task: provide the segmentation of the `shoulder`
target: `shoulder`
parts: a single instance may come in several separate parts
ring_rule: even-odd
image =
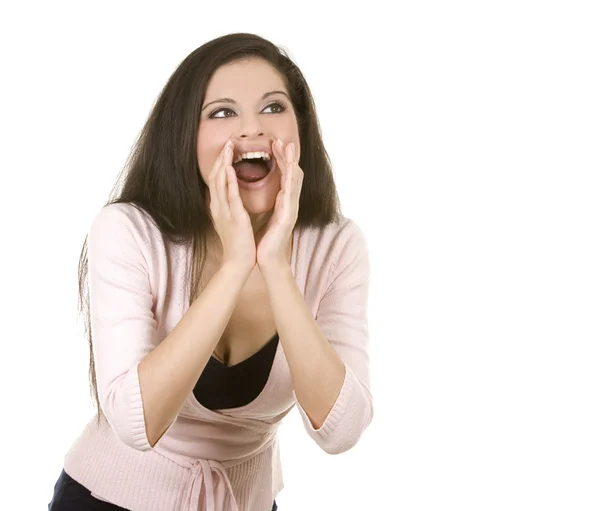
[[[307,273],[312,274],[314,269],[329,282],[333,281],[342,273],[350,271],[357,277],[368,276],[370,269],[368,240],[362,227],[359,222],[352,218],[341,215],[338,220],[322,226],[301,227],[299,237],[299,256],[301,264],[307,267]]]
[[[147,227],[150,223],[154,223],[148,213],[140,207],[130,203],[111,203],[104,206],[97,212],[92,221],[92,228],[121,228],[124,226],[130,226],[138,229]]]
[[[368,241],[363,229],[359,223],[352,218],[341,215],[338,220],[322,226],[312,226],[300,228],[303,244],[308,247],[313,252],[328,254],[336,260],[347,252],[360,253],[368,252]]]
[[[339,221],[330,226],[331,229],[332,243],[336,248],[338,258],[344,256],[344,253],[350,252],[354,254],[360,253],[360,255],[364,255],[368,250],[368,245],[367,238],[360,224],[355,220],[348,217],[342,216]]]
[[[144,244],[150,244],[153,238],[158,232],[157,226],[150,215],[140,207],[129,203],[112,203],[102,207],[96,214],[92,220],[89,233],[91,237],[110,237],[115,240],[124,237],[134,238],[138,242]]]
[[[90,259],[97,261],[114,262],[127,260],[132,264],[148,267],[157,264],[163,259],[165,254],[164,241],[161,233],[151,216],[144,209],[129,203],[112,203],[102,207],[96,214],[92,220],[88,235],[88,247]]]

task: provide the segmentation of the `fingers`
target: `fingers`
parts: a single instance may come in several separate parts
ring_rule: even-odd
[[[285,177],[287,174],[287,165],[286,158],[283,141],[281,139],[277,139],[273,144],[273,153],[275,157],[281,175],[280,184],[280,188],[284,189],[285,183]]]
[[[228,187],[228,201],[230,210],[233,216],[238,216],[240,219],[245,213],[245,209],[239,193],[238,180],[233,166],[229,165],[226,168]]]
[[[209,175],[209,180],[214,179],[223,161],[223,159],[229,146],[232,143],[229,139],[224,145],[219,154],[213,166]]]
[[[287,172],[285,178],[285,189],[288,197],[291,197],[294,189],[293,182],[295,176],[296,164],[295,143],[290,143],[286,148],[286,159],[288,167],[287,168]]]
[[[209,186],[211,198],[211,205],[214,204],[211,208],[213,212],[222,214],[228,211],[227,194],[226,188],[227,180],[225,169],[227,165],[231,165],[232,159],[232,142],[228,140],[221,151],[213,166],[209,179]]]
[[[288,168],[292,168],[297,163],[296,158],[296,153],[295,144],[291,141],[286,147],[281,139],[277,139],[273,144],[273,152],[276,158],[279,167],[282,172],[286,172]]]
[[[243,217],[247,214],[240,196],[237,176],[232,164],[233,152],[233,143],[229,140],[227,141],[215,163],[209,179],[210,183],[211,205],[214,200],[214,207],[210,207],[214,215],[235,216],[239,219]]]
[[[281,139],[277,139],[273,145],[273,151],[279,168],[281,173],[281,189],[288,194],[292,192],[292,182],[294,174],[295,160],[295,143],[289,143],[286,147]]]
[[[227,177],[226,168],[232,164],[232,150],[230,141],[228,141],[218,172],[217,179],[217,194],[219,202],[222,207],[222,214],[229,214],[229,207],[227,195]]]
[[[286,148],[285,154],[286,156],[286,160],[288,164],[292,164],[294,163],[295,155],[295,147],[294,143],[289,143]]]
[[[218,201],[216,195],[215,177],[219,167],[220,167],[226,149],[226,145],[224,145],[215,162],[209,174],[207,182],[208,188],[208,195],[209,197],[211,210],[214,211],[214,208],[218,206]]]
[[[285,172],[286,166],[286,156],[284,150],[284,145],[282,139],[277,139],[273,144],[272,149],[273,147],[273,153],[276,159],[277,164],[281,172]]]

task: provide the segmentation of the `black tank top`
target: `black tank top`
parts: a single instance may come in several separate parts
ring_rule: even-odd
[[[205,368],[193,390],[194,395],[200,404],[211,410],[235,408],[249,404],[261,393],[269,377],[280,338],[276,333],[267,344],[249,358],[235,365],[230,367],[211,356]]]

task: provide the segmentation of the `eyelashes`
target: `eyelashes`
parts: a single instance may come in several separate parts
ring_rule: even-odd
[[[227,115],[219,116],[215,115],[221,112],[231,112],[236,113],[232,109],[228,108],[221,107],[216,109],[209,114],[208,119],[223,119],[231,117]],[[284,112],[288,108],[284,104],[278,101],[274,101],[267,105],[263,111],[273,106],[277,107],[278,111],[272,112],[268,114],[270,115]]]

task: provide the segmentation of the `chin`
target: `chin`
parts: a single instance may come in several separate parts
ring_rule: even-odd
[[[271,194],[263,194],[255,192],[252,192],[251,197],[246,197],[242,199],[244,207],[249,215],[257,215],[269,213],[274,209],[276,196]]]

